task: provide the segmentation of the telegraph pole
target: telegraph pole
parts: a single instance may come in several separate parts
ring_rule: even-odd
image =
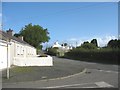
[[[77,40],[76,42],[76,48],[77,46]]]

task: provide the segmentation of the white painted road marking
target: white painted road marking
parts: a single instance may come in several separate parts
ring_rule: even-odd
[[[92,83],[84,83],[80,84],[76,84],[66,85],[59,86],[47,87],[48,88],[59,88],[66,87],[79,86],[83,85],[94,84]]]
[[[114,86],[109,84],[105,82],[96,82],[95,84],[100,87],[114,87]]]
[[[103,70],[99,70],[99,71],[111,73],[119,73],[116,71],[111,71]]]
[[[65,85],[58,86],[46,87],[39,87],[42,88],[107,88],[114,87],[114,86],[107,83],[103,81],[100,82],[88,83],[77,84]],[[88,85],[89,86],[84,86],[84,85]]]
[[[118,71],[112,71],[108,70],[96,69],[89,69],[87,70],[92,70],[104,72],[110,73],[114,73],[118,74]]]

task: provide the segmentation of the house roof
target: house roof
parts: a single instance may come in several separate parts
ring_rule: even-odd
[[[57,42],[56,41],[52,47],[63,47]]]
[[[30,45],[26,42],[22,40],[21,39],[14,36],[12,36],[3,31],[0,30],[0,39],[7,41],[8,39],[11,40],[11,39],[23,44],[26,44],[32,47],[34,47]]]

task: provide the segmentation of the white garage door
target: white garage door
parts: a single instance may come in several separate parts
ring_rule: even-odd
[[[6,68],[7,66],[7,47],[5,46],[8,46],[4,43],[0,42],[0,69]]]

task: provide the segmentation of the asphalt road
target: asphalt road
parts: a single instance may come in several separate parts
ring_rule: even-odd
[[[11,68],[10,71],[10,79],[6,79],[6,70],[2,71],[2,79],[3,83],[16,83],[21,82],[32,81],[43,80],[48,79],[52,79],[57,78],[64,77],[76,74],[77,73],[79,73],[83,71],[84,70],[84,66],[83,68],[81,64],[80,66],[80,63],[73,62],[69,60],[63,60],[56,58],[54,58],[54,64],[51,68],[51,66],[42,66],[38,67],[40,66],[24,67],[16,67],[16,66]]]
[[[80,73],[74,73],[74,75],[69,77],[53,79],[40,80],[25,82],[9,83],[3,83],[3,88],[48,88],[46,89],[51,88],[118,88],[118,66],[116,65],[111,65],[95,63],[86,62],[73,60],[60,58],[54,57],[52,58],[54,58],[54,62],[57,62],[53,64],[56,65],[54,64],[62,66],[61,67],[61,68],[65,66],[69,67],[68,71],[70,72],[71,71],[75,69],[76,67],[76,70],[80,68],[78,67],[82,67],[86,68],[84,72]]]

